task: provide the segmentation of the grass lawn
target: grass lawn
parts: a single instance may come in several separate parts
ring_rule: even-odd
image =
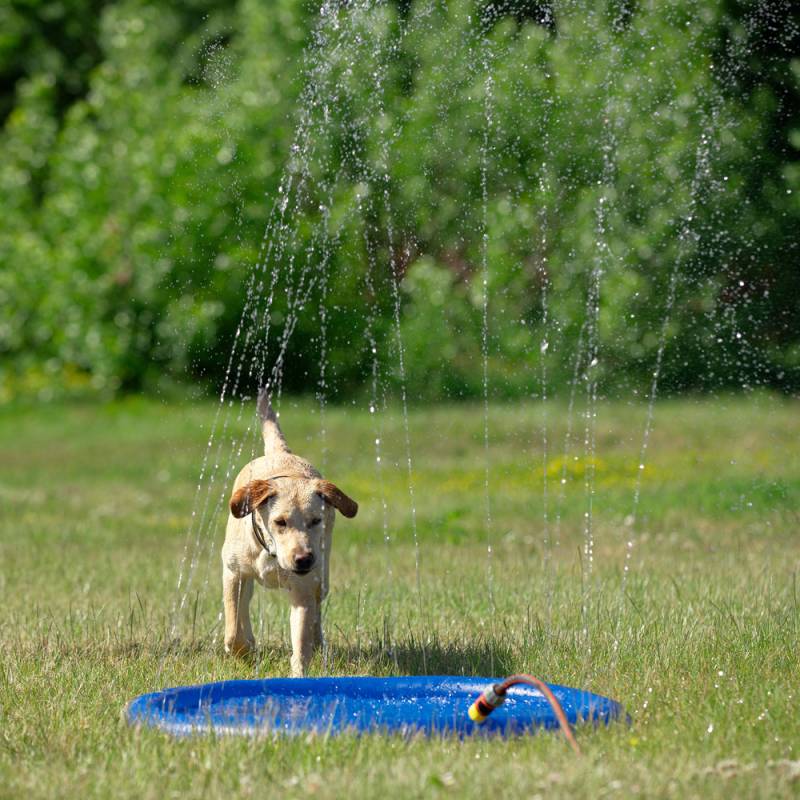
[[[220,449],[213,445],[207,472],[219,478],[195,491],[216,406],[131,398],[111,405],[61,405],[3,410],[0,418],[0,797],[324,797],[545,796],[774,797],[800,794],[800,663],[797,571],[800,561],[800,403],[761,394],[744,398],[660,402],[642,476],[637,520],[631,524],[645,409],[620,403],[599,406],[594,461],[583,452],[584,418],[572,420],[578,439],[564,458],[566,411],[555,403],[548,408],[548,536],[544,533],[541,406],[492,406],[490,425],[491,530],[485,525],[483,416],[480,405],[413,409],[410,422],[418,551],[414,546],[402,419],[395,411],[372,416],[361,407],[328,408],[323,443],[319,411],[308,402],[284,400],[281,419],[291,446],[317,463],[362,505],[358,518],[336,522],[331,598],[326,608],[329,662],[314,661],[312,674],[497,673],[527,670],[549,681],[586,687],[624,702],[633,724],[577,731],[585,756],[577,760],[560,736],[547,734],[507,741],[366,737],[174,741],[153,731],[129,729],[121,720],[121,709],[136,695],[168,685],[288,673],[288,608],[283,597],[257,589],[253,620],[261,651],[254,663],[221,655],[219,559],[231,452],[237,469],[252,448],[250,409],[232,408]],[[586,558],[585,516],[593,473],[592,560]],[[211,522],[186,537],[193,507]],[[170,612],[186,596],[176,620],[178,639],[170,636]],[[625,594],[620,588],[628,541],[632,541]],[[376,471],[375,436],[381,439],[381,474]],[[490,598],[487,538],[492,547]]]

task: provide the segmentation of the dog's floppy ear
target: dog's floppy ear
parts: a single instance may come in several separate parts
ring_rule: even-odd
[[[242,518],[259,506],[269,498],[277,494],[277,487],[268,480],[256,479],[234,491],[230,501],[230,510],[232,515],[237,518]]]
[[[341,491],[337,486],[330,482],[325,480],[319,480],[317,487],[317,491],[324,499],[328,503],[340,511],[345,517],[352,518],[356,516],[358,509],[358,504],[348,496]]]

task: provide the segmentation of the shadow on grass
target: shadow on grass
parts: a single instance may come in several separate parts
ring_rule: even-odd
[[[498,677],[510,674],[519,666],[508,643],[501,639],[478,635],[469,640],[443,642],[434,634],[424,641],[416,635],[407,635],[398,641],[388,637],[377,637],[363,641],[354,641],[337,628],[339,635],[330,638],[326,654],[319,652],[313,658],[310,675],[445,675]],[[221,641],[212,635],[196,637],[157,638],[148,642],[130,641],[118,643],[114,650],[119,655],[158,655],[162,660],[224,657]],[[256,652],[230,661],[256,673],[253,677],[287,673],[292,650],[288,642],[269,637],[257,643]]]
[[[358,646],[350,645],[331,645],[329,649],[327,671],[334,674],[356,673],[361,674],[434,675],[485,676],[493,677],[509,674],[513,669],[513,660],[510,649],[497,642],[451,643],[445,644],[435,640],[426,643],[416,642],[393,643],[390,647],[376,642]]]

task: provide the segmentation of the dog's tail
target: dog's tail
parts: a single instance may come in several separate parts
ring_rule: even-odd
[[[263,388],[259,392],[257,402],[257,411],[262,424],[262,432],[265,448],[265,454],[269,455],[276,450],[281,451],[290,452],[285,438],[279,425],[277,415],[271,405],[269,392]]]

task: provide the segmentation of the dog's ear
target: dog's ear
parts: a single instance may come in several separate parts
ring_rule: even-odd
[[[230,510],[232,515],[237,518],[242,518],[259,506],[269,498],[277,494],[277,487],[268,480],[256,479],[234,491],[230,501]]]
[[[319,480],[317,487],[317,491],[323,498],[328,503],[337,509],[347,518],[352,518],[356,516],[358,509],[358,504],[348,496],[341,491],[337,486],[330,482],[325,480]]]

